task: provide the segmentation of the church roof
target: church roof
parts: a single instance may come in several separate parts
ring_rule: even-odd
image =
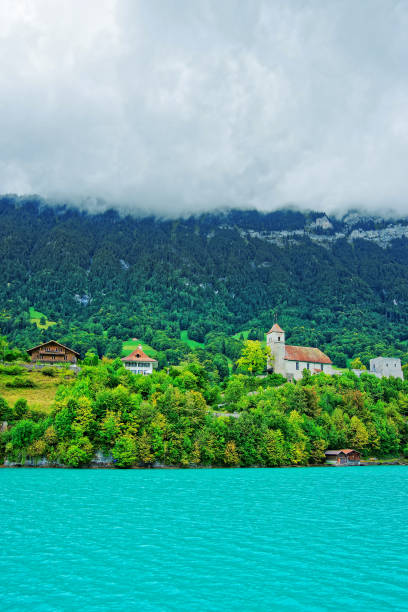
[[[281,328],[276,322],[269,331],[268,334],[273,332],[284,333],[284,332]]]
[[[291,346],[285,345],[285,359],[293,361],[300,361],[314,363],[323,363],[330,364],[332,363],[331,359],[320,350],[321,349],[311,347]]]
[[[131,354],[127,356],[122,358],[121,360],[125,362],[157,362],[157,360],[151,358],[143,352],[142,347],[140,344]]]

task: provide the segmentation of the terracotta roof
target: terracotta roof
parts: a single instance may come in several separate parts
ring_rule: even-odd
[[[269,331],[268,334],[273,332],[284,333],[284,329],[283,331],[280,326],[276,323],[275,323]]]
[[[323,363],[330,364],[332,363],[331,359],[320,350],[321,349],[311,347],[291,346],[285,345],[285,359],[293,361],[300,361],[314,363]]]
[[[125,362],[152,362],[157,363],[157,360],[151,358],[143,352],[142,347],[140,344],[131,354],[127,356],[122,358],[121,360]]]
[[[51,340],[31,348],[27,350],[27,354],[28,352],[29,354],[36,349],[40,348],[41,347],[46,346],[50,344],[56,344],[60,346],[73,353],[79,357],[80,353],[75,351],[72,349],[54,340]]]
[[[356,449],[341,449],[337,450],[329,450],[325,451],[325,454],[336,455],[341,454],[339,453],[349,454],[353,452],[358,452],[354,450]]]

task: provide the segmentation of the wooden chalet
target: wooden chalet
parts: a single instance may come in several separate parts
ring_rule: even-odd
[[[351,465],[360,465],[360,453],[353,449],[341,449],[337,450],[327,450],[325,453],[326,458],[326,462],[336,466]]]
[[[52,340],[34,347],[28,350],[27,352],[30,356],[32,361],[48,364],[67,363],[75,364],[80,355],[79,353],[54,340]]]

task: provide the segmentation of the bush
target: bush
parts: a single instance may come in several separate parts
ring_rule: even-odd
[[[27,414],[28,410],[27,400],[23,399],[18,399],[15,404],[14,407],[14,415],[15,419],[20,420],[23,416]]]
[[[13,419],[14,414],[12,409],[4,398],[0,396],[0,423],[3,421],[7,421],[7,422]]]
[[[47,367],[44,367],[41,371],[41,373],[45,376],[51,377],[55,377],[57,374],[56,370],[51,366]]]
[[[32,380],[28,378],[26,379],[18,377],[17,377],[13,379],[13,380],[6,383],[6,387],[11,388],[34,388],[37,386]]]
[[[11,376],[16,376],[24,374],[26,371],[23,367],[16,365],[12,366],[0,366],[0,372],[1,374],[5,374]]]

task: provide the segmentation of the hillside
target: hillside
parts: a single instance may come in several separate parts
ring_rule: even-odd
[[[264,214],[253,211],[234,211],[173,220],[123,217],[112,211],[94,215],[65,207],[50,208],[38,198],[3,196],[0,200],[0,332],[22,349],[53,335],[83,354],[88,350],[113,356],[121,355],[123,343],[136,336],[157,351],[162,364],[175,363],[189,350],[201,351],[203,342],[210,353],[235,359],[241,332],[261,339],[277,312],[281,326],[287,329],[287,343],[316,345],[326,351],[339,366],[345,366],[348,358],[360,356],[366,363],[370,356],[393,354],[408,362],[408,219],[393,220],[350,213],[339,219],[319,213],[303,213],[287,210]],[[43,323],[33,317],[33,311],[44,316]]]
[[[263,466],[323,464],[326,448],[355,448],[365,457],[408,457],[408,432],[407,428],[408,382],[393,378],[377,379],[365,373],[359,378],[350,372],[334,377],[323,374],[312,376],[307,372],[301,381],[292,385],[276,374],[261,378],[241,374],[231,376],[227,382],[220,385],[214,373],[194,359],[183,364],[145,376],[134,375],[117,362],[86,366],[72,380],[61,380],[51,409],[40,411],[20,401],[14,404],[0,396],[0,422],[7,421],[8,426],[0,435],[0,465],[6,460],[24,465],[26,458],[34,464],[38,461],[75,467],[87,465],[101,452],[109,464],[118,467],[155,465],[190,466]],[[36,384],[41,384],[41,374],[37,373]]]

